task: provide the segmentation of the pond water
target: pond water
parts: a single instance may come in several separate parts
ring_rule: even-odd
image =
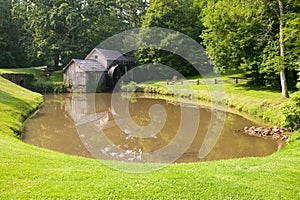
[[[131,122],[129,121],[123,116],[118,118],[117,109],[112,106],[111,101],[111,94],[61,94],[59,95],[44,95],[45,100],[44,104],[37,114],[26,122],[25,127],[25,132],[23,136],[23,141],[34,145],[60,152],[91,158],[98,158],[110,160],[149,162],[146,155],[164,148],[171,142],[175,141],[179,144],[184,144],[188,143],[181,155],[172,155],[172,151],[166,151],[167,157],[174,157],[174,162],[194,162],[225,159],[243,157],[253,157],[270,155],[284,146],[284,142],[247,136],[237,130],[242,130],[246,126],[258,126],[260,125],[241,116],[230,113],[226,113],[226,117],[223,128],[216,143],[205,157],[199,157],[199,150],[205,139],[212,117],[212,113],[209,108],[159,99],[147,98],[142,95],[130,100],[127,107]],[[180,137],[177,137],[178,130],[182,128],[180,123],[184,120],[188,123],[197,124],[196,134],[189,143],[187,139],[190,125],[186,125]],[[140,127],[147,127],[139,130],[150,130],[151,135],[134,135],[129,123],[134,123]],[[150,127],[151,120],[161,122],[159,127]],[[117,105],[120,107],[127,106],[122,101]],[[199,111],[199,118],[193,114],[195,110]],[[157,162],[164,162],[164,158],[154,160]],[[183,118],[183,112],[192,113],[187,115]],[[155,108],[159,109],[154,112],[150,112],[156,109]],[[159,119],[166,117],[163,121]],[[126,98],[122,97],[126,103]],[[175,149],[174,154],[178,154]]]

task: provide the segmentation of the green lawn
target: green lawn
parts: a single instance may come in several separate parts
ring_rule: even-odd
[[[121,172],[111,169],[96,160],[67,155],[39,148],[22,142],[14,136],[15,131],[20,132],[22,125],[21,121],[28,113],[34,110],[42,100],[41,95],[26,90],[0,77],[0,188],[0,199],[132,199],[262,199],[299,199],[300,195],[299,181],[300,173],[300,132],[294,134],[288,146],[279,152],[267,157],[257,158],[248,158],[199,163],[181,164],[170,165],[158,171],[145,174],[133,174]],[[238,88],[238,92],[248,94],[244,88]],[[278,93],[274,93],[270,91],[265,91],[277,97]]]
[[[36,68],[16,68],[6,69],[2,68],[4,69],[0,69],[0,74],[3,73],[20,73],[25,74],[23,73],[29,74],[33,74],[34,76],[38,76],[42,74],[43,74],[44,69]]]
[[[224,84],[214,84],[214,78],[205,79],[209,83],[207,84],[202,84],[205,80],[200,78],[193,77],[189,79],[189,86],[186,81],[182,86],[179,80],[175,85],[167,85],[165,81],[151,82],[141,84],[139,85],[143,87],[147,87],[146,92],[161,94],[166,95],[174,94],[176,96],[187,96],[192,95],[194,99],[197,99],[205,103],[211,101],[211,92],[219,91],[220,89],[225,91],[226,101],[226,106],[234,112],[241,112],[239,113],[250,115],[259,119],[270,125],[276,125],[280,126],[283,119],[283,117],[279,111],[277,110],[282,102],[287,101],[287,99],[282,99],[280,91],[276,91],[266,88],[250,87],[247,85],[245,80],[239,82],[239,84],[235,84],[235,81],[229,76],[224,76],[217,79],[224,81]],[[196,80],[200,80],[200,85],[196,85]],[[214,99],[218,102],[218,96]]]
[[[3,73],[14,73],[29,74],[34,76],[32,78],[30,75],[30,78],[26,79],[26,84],[29,89],[37,92],[44,93],[61,93],[65,92],[65,85],[63,79],[63,74],[62,70],[56,71],[51,72],[50,76],[45,76],[45,70],[47,69],[33,68],[15,68],[11,69],[0,69],[0,75]]]
[[[42,78],[53,83],[63,82],[63,74],[62,70],[57,71],[53,71],[50,76],[47,80],[45,76],[43,76],[45,69],[35,68],[16,68],[6,69],[2,68],[1,70],[0,68],[0,74],[5,73],[21,73],[30,74],[34,75],[35,78]]]

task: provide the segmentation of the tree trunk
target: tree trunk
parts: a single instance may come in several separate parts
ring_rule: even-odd
[[[284,98],[288,98],[288,89],[287,84],[285,71],[284,56],[285,56],[284,51],[283,31],[283,19],[284,15],[283,8],[283,4],[282,0],[278,0],[279,5],[280,17],[280,46],[281,66],[280,77],[282,92],[282,97]]]
[[[58,69],[59,67],[59,54],[56,54],[54,58],[54,69]]]

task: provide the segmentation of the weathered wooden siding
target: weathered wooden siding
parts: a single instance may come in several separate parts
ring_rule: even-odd
[[[72,88],[72,90],[77,91],[75,90],[80,90],[85,91],[86,83],[86,74],[83,70],[79,68],[78,64],[74,62],[72,62],[70,66],[65,72],[64,75],[64,81],[67,85],[67,86]]]
[[[66,84],[68,88],[69,88],[74,92],[91,92],[95,91],[95,93],[99,82],[104,75],[104,72],[99,71],[87,72],[83,71],[76,62],[72,62],[69,67],[68,67],[64,73],[64,81]]]
[[[96,60],[100,63],[106,68],[108,67],[110,63],[108,63],[104,56],[98,52],[98,51],[94,49],[85,59],[86,59]]]
[[[109,114],[108,108],[110,104],[110,97],[106,98],[107,97],[97,99],[97,104],[95,105],[91,105],[90,101],[91,101],[92,96],[88,96],[84,94],[74,94],[67,99],[65,109],[68,114],[76,124],[87,123],[87,122],[95,128],[100,131],[104,129],[105,128],[110,128],[115,125],[115,123],[111,114]],[[95,112],[96,110],[96,114],[95,116]]]

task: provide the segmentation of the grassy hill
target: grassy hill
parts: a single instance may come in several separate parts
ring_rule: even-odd
[[[62,70],[56,71],[52,71],[50,75],[51,76],[45,76],[46,69],[42,68],[13,68],[11,69],[0,69],[0,75],[4,73],[9,74],[30,74],[30,79],[26,80],[27,86],[29,89],[37,92],[44,93],[61,93],[65,92],[65,86],[63,80],[63,74]]]
[[[22,88],[0,77],[0,199],[132,199],[262,199],[299,199],[300,195],[299,181],[300,173],[300,132],[294,134],[287,147],[271,156],[258,158],[248,158],[199,163],[179,164],[169,165],[158,171],[145,174],[133,174],[121,172],[111,169],[96,160],[67,155],[40,148],[24,143],[15,137],[15,133],[20,133],[22,129],[22,120],[42,102],[42,96]]]

